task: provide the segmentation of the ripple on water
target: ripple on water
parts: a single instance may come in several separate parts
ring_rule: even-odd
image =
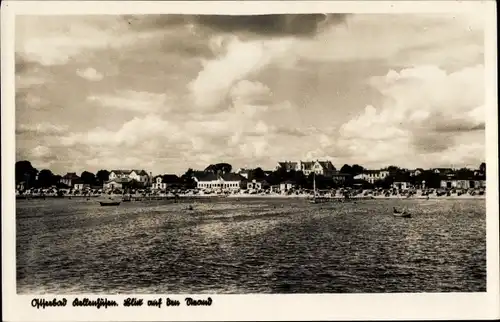
[[[190,202],[194,209],[187,212],[187,203],[155,202],[130,202],[115,208],[99,207],[97,203],[72,200],[40,200],[18,201],[16,219],[17,284],[19,293],[77,293],[88,292],[125,293],[342,293],[373,292],[463,292],[486,291],[485,202],[476,200],[437,201],[395,200],[375,200],[346,204],[311,205],[302,200],[242,200],[237,202],[226,199]],[[392,217],[393,206],[406,208],[414,215],[410,220]]]

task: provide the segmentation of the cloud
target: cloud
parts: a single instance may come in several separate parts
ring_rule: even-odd
[[[353,157],[360,157],[368,151],[368,156],[363,159],[375,163],[391,163],[391,159],[399,158],[408,163],[422,162],[429,154],[442,153],[447,156],[446,160],[461,163],[470,160],[459,151],[468,150],[463,140],[472,134],[477,140],[470,143],[478,152],[478,145],[483,145],[483,153],[475,156],[477,162],[484,158],[484,65],[478,65],[450,73],[434,66],[422,66],[399,71],[391,70],[384,76],[372,77],[368,82],[383,95],[384,99],[380,107],[367,106],[361,114],[342,125],[337,146],[350,152]],[[477,136],[473,132],[479,132],[479,142]]]
[[[50,123],[43,122],[38,124],[20,124],[16,126],[16,134],[22,134],[45,135],[57,135],[62,134],[68,131],[68,126],[55,125]]]
[[[129,90],[124,90],[114,94],[93,95],[88,97],[87,100],[92,102],[96,102],[102,106],[131,111],[136,112],[146,113],[166,111],[170,109],[168,96],[164,93],[160,94],[159,93],[141,92]]]
[[[99,81],[103,79],[103,75],[93,68],[87,68],[83,70],[78,68],[76,72],[78,76],[79,76],[90,81]]]
[[[46,77],[25,75],[21,76],[17,75],[16,78],[16,88],[19,89],[24,89],[29,88],[35,86],[41,85],[47,82],[47,81]]]
[[[357,14],[347,16],[344,23],[329,29],[312,39],[306,39],[297,43],[292,52],[299,56],[304,60],[325,62],[346,61],[366,61],[383,60],[392,65],[407,66],[415,66],[425,64],[429,64],[441,66],[451,66],[461,68],[470,64],[475,64],[483,60],[484,40],[483,21],[469,14],[460,15],[454,14]],[[374,35],[388,35],[383,37],[374,37]]]
[[[122,48],[131,44],[156,37],[157,33],[143,33],[139,34],[129,32],[129,25],[119,16],[79,16],[75,17],[61,16],[53,16],[49,18],[45,16],[18,16],[16,20],[16,54],[25,60],[35,62],[45,66],[66,64],[71,59],[77,56],[94,51],[112,48]]]
[[[348,14],[270,14],[266,15],[161,15],[127,16],[123,18],[135,28],[140,29],[165,29],[174,27],[179,25],[197,29],[207,29],[209,33],[217,32],[240,33],[245,33],[258,35],[264,37],[291,36],[310,36],[315,34],[327,26],[344,22],[345,18]]]
[[[205,60],[203,63],[203,68],[189,85],[195,104],[201,108],[210,109],[216,108],[220,104],[225,101],[230,90],[235,83],[242,81],[253,75],[281,57],[286,55],[287,48],[293,43],[293,39],[264,40],[244,42],[232,36],[227,42],[225,49],[225,54],[213,60]]]

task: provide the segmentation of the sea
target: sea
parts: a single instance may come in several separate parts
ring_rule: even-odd
[[[80,294],[85,293],[128,294],[208,294],[343,293],[452,292],[486,292],[486,200],[365,200],[357,202],[312,204],[300,199],[234,199],[230,198],[179,202],[165,201],[139,201],[123,203],[117,207],[101,207],[95,199],[72,199],[17,200],[16,231],[17,293],[22,294]],[[393,217],[393,206],[412,213],[412,218]]]

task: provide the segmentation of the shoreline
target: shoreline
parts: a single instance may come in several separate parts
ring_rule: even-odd
[[[313,197],[310,195],[286,195],[276,194],[271,195],[249,194],[243,194],[219,195],[215,194],[197,195],[179,195],[178,198],[171,196],[132,196],[131,202],[142,201],[180,200],[193,199],[230,199],[234,200],[243,199],[309,199]],[[408,197],[398,195],[394,196],[351,196],[348,200],[486,200],[486,194],[474,196],[469,195],[435,196],[437,195],[423,196],[420,195]],[[77,195],[75,196],[16,196],[16,200],[47,199],[75,199],[80,200],[85,198],[88,199],[96,199],[103,198],[103,195],[97,195],[89,196]],[[334,196],[332,197],[318,197],[321,199],[340,200],[344,200],[344,197],[340,196]],[[122,199],[122,195],[108,195],[113,198]]]

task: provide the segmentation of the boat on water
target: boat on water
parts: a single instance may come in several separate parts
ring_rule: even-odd
[[[404,210],[402,211],[400,211],[395,208],[393,208],[393,215],[396,217],[410,218],[411,216],[411,214]]]

